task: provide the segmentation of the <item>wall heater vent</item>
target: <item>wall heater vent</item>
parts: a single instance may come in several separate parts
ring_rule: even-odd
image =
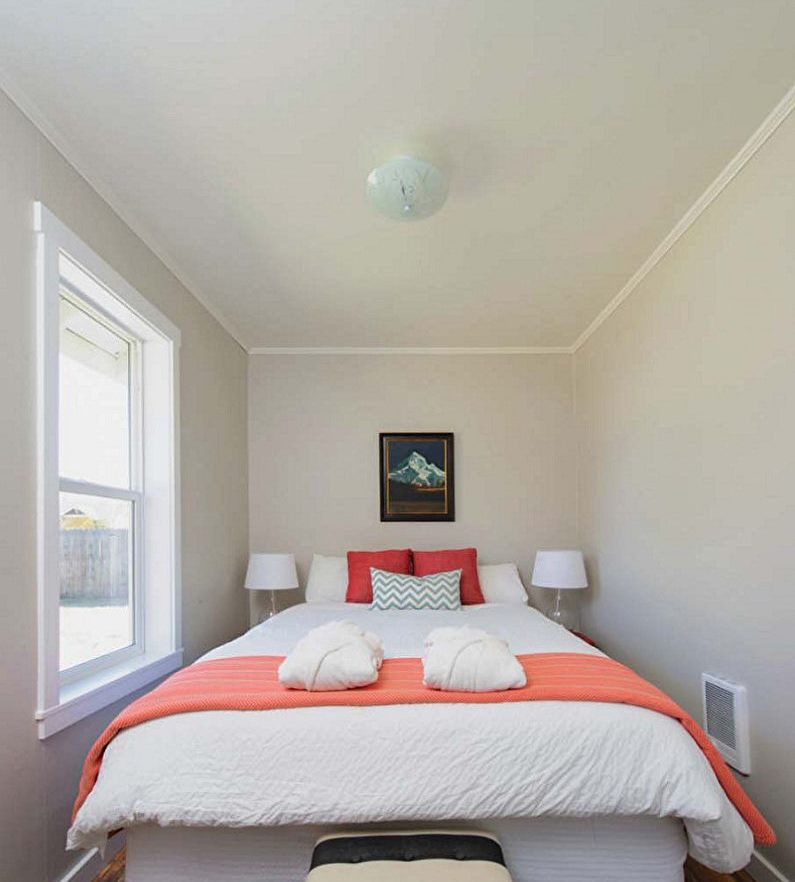
[[[702,676],[702,692],[705,730],[710,739],[728,764],[744,775],[750,774],[750,748],[747,692],[746,687],[704,672]]]

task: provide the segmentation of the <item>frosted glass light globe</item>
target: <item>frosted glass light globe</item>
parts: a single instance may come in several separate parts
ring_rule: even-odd
[[[371,171],[367,179],[367,199],[379,211],[389,217],[398,220],[416,220],[430,216],[440,209],[447,197],[447,180],[440,170],[430,163],[413,157],[401,156],[393,159]]]

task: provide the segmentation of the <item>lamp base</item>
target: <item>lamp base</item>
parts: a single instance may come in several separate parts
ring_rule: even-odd
[[[276,603],[276,591],[271,590],[268,592],[270,596],[270,603],[259,618],[259,623],[265,622],[277,615],[278,611]]]
[[[577,603],[575,598],[568,599],[563,603],[563,597],[564,591],[560,589],[555,589],[555,598],[553,606],[545,611],[546,617],[557,624],[561,625],[569,630],[577,630],[579,627],[579,613]],[[567,595],[574,593],[566,591]]]

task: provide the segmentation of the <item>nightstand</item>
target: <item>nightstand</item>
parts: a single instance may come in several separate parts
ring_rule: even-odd
[[[571,630],[571,633],[586,643],[594,647],[599,648],[595,641],[588,636],[581,632],[575,630]]]

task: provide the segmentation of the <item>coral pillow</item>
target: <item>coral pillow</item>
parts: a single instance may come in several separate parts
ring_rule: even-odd
[[[477,550],[473,548],[433,551],[413,551],[414,575],[419,576],[425,576],[457,569],[462,569],[460,586],[461,603],[465,605],[485,603],[478,576],[477,561]]]
[[[406,575],[411,573],[411,552],[408,548],[403,550],[363,551],[351,551],[347,552],[348,566],[348,585],[346,595],[346,602],[363,603],[373,603],[370,567],[390,572]]]

